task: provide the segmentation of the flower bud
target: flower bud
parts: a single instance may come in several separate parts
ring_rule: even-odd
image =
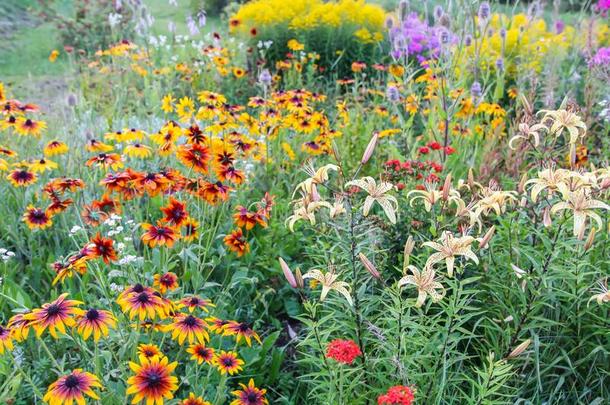
[[[295,277],[287,264],[283,259],[283,258],[279,257],[278,259],[282,270],[284,274],[284,275],[291,287],[295,288],[299,288],[297,286],[297,281]]]
[[[379,272],[371,261],[361,252],[357,255],[365,268],[374,278],[378,279],[382,278],[381,277]]]
[[[295,276],[296,284],[297,288],[301,288],[300,289],[304,288],[304,280],[302,276],[300,268],[297,268],[295,271]]]
[[[531,343],[531,339],[527,339],[516,347],[508,356],[508,358],[512,358],[517,357],[523,353],[528,347]]]
[[[546,207],[543,212],[543,225],[548,228],[549,227],[552,225],[552,221],[550,215],[550,208],[548,207]]]
[[[495,232],[495,225],[488,230],[482,239],[479,246],[480,249],[484,249],[486,247],[490,240],[493,236]]]
[[[445,179],[444,184],[442,190],[442,198],[445,202],[448,199],[451,188],[451,173],[449,173]]]
[[[410,235],[407,240],[405,244],[403,253],[404,257],[403,266],[403,273],[406,273],[406,271],[410,261],[410,256],[414,248],[415,244],[415,243],[412,236]]]
[[[596,229],[593,227],[590,232],[584,245],[583,248],[585,252],[589,250],[592,246],[593,245],[596,234]]]
[[[470,168],[469,169],[467,179],[468,186],[469,186],[471,190],[475,187],[474,186],[475,181],[474,180],[474,176],[472,167]]]
[[[376,146],[379,135],[380,134],[376,131],[375,131],[365,150],[361,160],[361,164],[366,164],[372,156],[373,153]]]

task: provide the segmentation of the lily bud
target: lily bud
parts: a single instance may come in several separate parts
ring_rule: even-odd
[[[444,184],[442,190],[442,198],[445,202],[448,199],[450,190],[451,188],[451,173],[449,173],[445,179]]]
[[[488,230],[482,239],[479,246],[480,249],[484,249],[486,247],[490,240],[493,236],[495,232],[495,225]]]
[[[371,261],[361,252],[357,255],[365,268],[374,278],[378,279],[382,278],[381,277],[379,272]]]
[[[583,247],[583,248],[585,252],[589,250],[592,246],[596,235],[596,229],[594,228],[592,228]]]
[[[600,185],[600,188],[603,190],[610,188],[610,178],[607,178],[603,180],[602,181]]]
[[[525,184],[527,180],[527,173],[524,173],[520,180],[519,184],[518,185],[517,190],[519,194],[523,194],[525,190]]]
[[[300,289],[304,288],[304,280],[302,276],[300,268],[297,268],[295,271],[295,276],[297,288],[301,288]]]
[[[282,270],[284,274],[284,275],[291,287],[296,288],[297,288],[297,281],[295,277],[287,264],[283,259],[283,258],[279,257],[278,259]]]
[[[523,353],[528,347],[531,343],[531,339],[527,339],[516,347],[508,356],[508,358],[512,358],[517,357]]]
[[[467,180],[469,187],[472,189],[474,186],[475,181],[474,180],[474,176],[473,169],[471,168],[469,168]]]
[[[415,243],[412,236],[410,235],[407,240],[405,244],[403,253],[404,255],[403,269],[403,273],[406,273],[406,271],[410,261],[410,256],[414,248],[415,244]]]
[[[366,164],[370,159],[371,158],[376,146],[379,136],[379,132],[375,131],[365,150],[361,160],[361,164]]]
[[[522,207],[522,208],[527,206],[527,201],[526,197],[522,197],[520,201],[520,207]]]
[[[548,228],[549,227],[552,225],[552,221],[550,215],[550,209],[551,208],[547,207],[544,209],[543,216],[543,225]]]
[[[312,184],[311,187],[311,198],[313,202],[319,201],[320,200],[320,196],[317,190],[317,188],[315,184]]]

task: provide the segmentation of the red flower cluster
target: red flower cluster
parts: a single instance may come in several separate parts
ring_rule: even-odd
[[[345,364],[352,364],[355,358],[362,354],[361,350],[355,342],[351,340],[336,339],[331,341],[327,348],[326,356],[338,362]]]
[[[446,155],[450,155],[454,153],[455,149],[451,146],[447,146],[443,147],[439,142],[433,141],[434,142],[429,142],[426,146],[420,147],[418,150],[420,154],[427,154],[431,152],[432,151],[439,151],[443,150]]]
[[[396,184],[398,189],[400,190],[405,188],[405,184],[409,179],[422,180],[428,183],[438,183],[442,180],[435,174],[443,171],[443,165],[432,161],[424,161],[410,160],[403,162],[395,159],[387,161],[384,165],[385,167],[384,179],[392,182]]]
[[[392,404],[411,405],[414,401],[414,391],[411,387],[398,385],[392,387],[388,389],[387,393],[382,395],[378,397],[378,405],[388,404]]]

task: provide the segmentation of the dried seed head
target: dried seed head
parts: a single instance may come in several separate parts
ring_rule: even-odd
[[[508,358],[513,358],[517,357],[523,353],[528,347],[531,343],[531,339],[527,339],[516,347],[508,356]]]

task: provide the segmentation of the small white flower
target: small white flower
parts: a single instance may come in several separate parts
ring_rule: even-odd
[[[74,234],[80,231],[81,229],[82,231],[82,227],[79,226],[79,225],[75,225],[71,228],[70,233],[70,234]]]

